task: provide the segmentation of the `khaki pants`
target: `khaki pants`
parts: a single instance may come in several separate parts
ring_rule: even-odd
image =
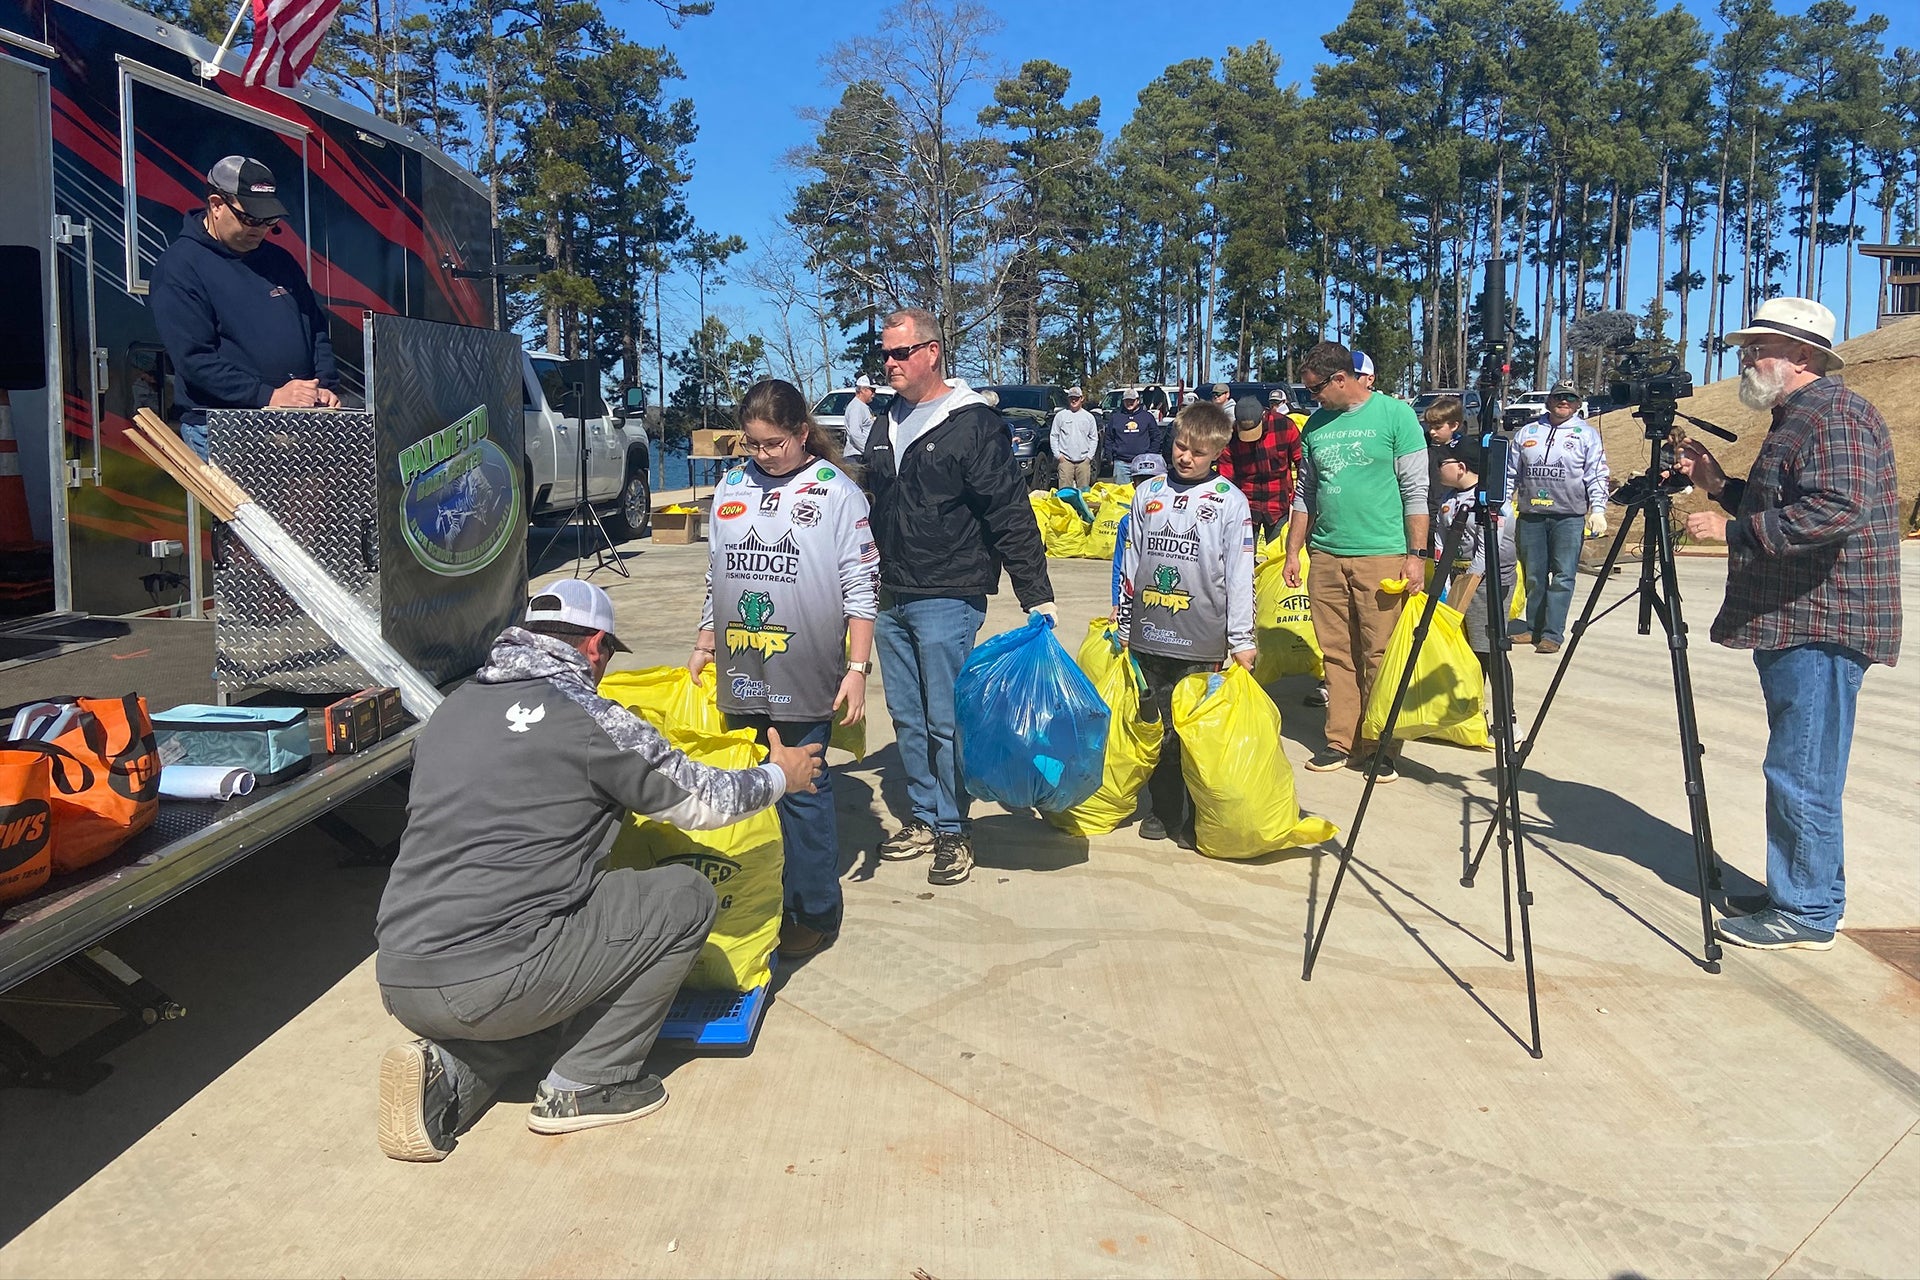
[[[1083,491],[1091,485],[1093,478],[1093,464],[1091,460],[1076,462],[1058,458],[1057,463],[1058,488],[1072,488]]]
[[[1381,591],[1380,582],[1401,576],[1405,562],[1404,556],[1344,557],[1315,552],[1309,559],[1308,587],[1309,603],[1316,637],[1323,651],[1328,700],[1325,736],[1331,749],[1348,754],[1370,754],[1371,746],[1356,743],[1369,692],[1406,596]]]

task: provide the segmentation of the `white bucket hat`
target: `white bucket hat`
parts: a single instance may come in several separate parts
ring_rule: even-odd
[[[1818,302],[1801,297],[1776,297],[1761,303],[1748,327],[1728,333],[1723,341],[1736,346],[1752,340],[1773,336],[1784,336],[1813,346],[1825,353],[1827,373],[1844,368],[1844,359],[1834,348],[1833,339],[1836,323],[1834,313]]]

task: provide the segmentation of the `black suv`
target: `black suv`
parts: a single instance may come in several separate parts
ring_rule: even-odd
[[[1033,489],[1051,489],[1058,472],[1051,450],[1050,428],[1054,412],[1067,406],[1066,389],[1055,386],[1018,384],[981,386],[974,389],[984,395],[991,393],[998,401],[998,409],[1010,428],[1014,460],[1024,481]]]

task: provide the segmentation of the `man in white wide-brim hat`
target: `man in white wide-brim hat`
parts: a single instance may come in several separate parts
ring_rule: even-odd
[[[1750,323],[1724,339],[1740,348],[1742,402],[1772,414],[1771,427],[1745,480],[1730,479],[1708,451],[1696,443],[1685,445],[1677,465],[1725,510],[1693,513],[1686,521],[1691,536],[1728,543],[1728,594],[1710,632],[1716,643],[1753,650],[1771,731],[1763,768],[1766,786],[1767,882],[1765,894],[1729,895],[1718,935],[1733,944],[1760,949],[1829,949],[1846,907],[1841,808],[1858,692],[1867,665],[1897,661],[1901,629],[1899,529],[1891,440],[1885,421],[1870,403],[1833,376],[1845,363],[1832,344],[1836,317],[1824,306],[1805,298],[1775,298],[1761,304]]]

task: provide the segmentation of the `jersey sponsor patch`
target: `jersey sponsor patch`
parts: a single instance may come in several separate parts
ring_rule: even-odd
[[[1201,504],[1197,512],[1198,519],[1203,522],[1212,522],[1218,519],[1220,512],[1219,507],[1210,502]]]
[[[745,591],[736,605],[739,621],[728,623],[725,630],[726,641],[729,651],[736,654],[751,649],[765,660],[786,652],[791,638],[791,630],[771,623],[775,608],[770,594],[763,591]]]
[[[1164,509],[1164,504],[1156,499],[1150,500],[1144,509],[1145,515],[1153,515]]]
[[[1191,607],[1192,595],[1181,587],[1181,573],[1177,567],[1163,564],[1156,569],[1152,583],[1140,593],[1140,600],[1145,607],[1166,609],[1170,613],[1178,613]]]
[[[794,503],[790,511],[790,519],[795,526],[804,529],[814,528],[820,523],[822,516],[821,508],[818,503],[808,499],[802,499]]]
[[[749,529],[748,534],[740,542],[725,548],[725,572],[732,577],[788,584],[795,582],[799,575],[801,559],[799,547],[790,533],[770,546],[759,535],[757,529]]]
[[[737,500],[723,502],[716,510],[715,514],[718,519],[727,520],[736,518],[746,513],[748,504]]]

